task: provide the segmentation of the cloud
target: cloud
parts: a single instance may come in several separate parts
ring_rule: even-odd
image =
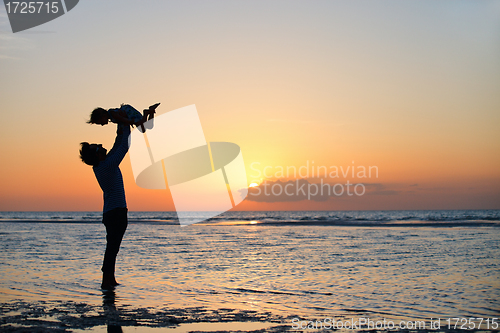
[[[34,49],[35,47],[34,43],[29,39],[21,37],[17,34],[13,34],[12,32],[0,32],[0,60],[12,60],[12,59],[16,60],[21,58],[17,56],[17,51],[25,51]]]
[[[365,186],[366,190],[366,195],[396,195],[400,193],[401,191],[392,190],[388,189],[386,185],[379,183],[369,183],[365,184],[362,184]]]
[[[0,5],[0,28],[3,30],[8,28],[8,29],[11,33],[10,25],[7,14],[4,7]]]
[[[323,124],[337,126],[343,126],[347,124],[343,123],[336,123],[329,121],[309,120],[288,119],[278,118],[272,118],[265,121],[273,123],[295,124],[320,124],[325,125]]]
[[[33,49],[34,45],[31,40],[21,37],[18,35],[11,33],[0,33],[0,50],[26,50]]]
[[[20,59],[20,58],[9,56],[1,54],[0,55],[0,59],[4,59],[15,60]]]
[[[274,181],[266,181],[256,187],[249,188],[247,200],[259,202],[290,202],[306,200],[322,201],[326,201],[329,197],[325,190],[321,194],[321,191],[312,190],[311,183],[305,179],[298,179],[298,180],[282,182],[280,180]],[[314,193],[314,195],[310,194]]]
[[[311,120],[307,120],[281,119],[276,119],[272,118],[274,119],[267,119],[267,122],[280,123],[290,123],[303,124],[312,123],[316,123],[316,121]]]
[[[328,200],[331,197],[341,197],[369,195],[398,195],[400,191],[388,188],[386,185],[379,183],[349,183],[351,182],[341,183],[311,182],[307,179],[300,179],[283,181],[279,180],[273,181],[267,180],[258,186],[249,188],[247,200],[258,202],[295,202],[305,200],[309,200],[319,202]]]

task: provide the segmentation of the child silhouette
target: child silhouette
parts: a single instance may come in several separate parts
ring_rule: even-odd
[[[140,131],[144,133],[146,129],[144,123],[150,120],[153,120],[156,108],[161,104],[157,103],[144,110],[142,114],[134,108],[127,104],[121,104],[120,108],[117,108],[106,110],[100,107],[93,110],[90,116],[90,120],[86,123],[93,124],[100,124],[101,126],[106,125],[110,121],[117,124],[133,125],[137,126]],[[147,123],[147,129],[153,129],[153,121]]]

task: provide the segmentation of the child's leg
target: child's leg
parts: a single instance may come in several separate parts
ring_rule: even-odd
[[[144,111],[143,109],[143,116],[141,121],[144,122],[146,122],[148,120],[149,110],[145,109]]]
[[[144,133],[145,131],[144,123],[147,122],[147,118],[148,114],[145,112],[144,111],[142,119],[139,119],[141,120],[135,122],[134,124],[141,133]]]
[[[148,120],[150,120],[154,118],[155,111],[147,110],[148,112],[147,111],[148,115]],[[145,112],[146,114],[146,109]]]
[[[159,103],[152,106],[151,105],[149,109],[145,109],[144,112],[145,117],[147,114],[148,116],[148,120],[145,124],[147,129],[152,129],[154,126],[154,116],[156,107],[160,104]]]

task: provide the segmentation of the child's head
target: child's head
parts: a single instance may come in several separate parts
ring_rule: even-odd
[[[93,110],[91,114],[90,119],[87,123],[92,124],[99,124],[104,125],[108,124],[109,118],[108,111],[100,107],[98,107]]]

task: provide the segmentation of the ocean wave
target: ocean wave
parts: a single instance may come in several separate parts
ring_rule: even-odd
[[[480,223],[500,221],[500,210],[437,210],[433,211],[271,211],[227,212],[206,220],[205,224],[248,222],[263,224],[275,224],[282,223],[289,224],[294,222],[298,225],[302,223],[331,225],[355,223],[360,224],[400,224],[404,223],[415,224],[424,222],[433,223]],[[102,221],[102,212],[0,212],[0,221],[33,222],[84,222],[89,223]],[[155,223],[178,224],[176,212],[141,212],[129,211],[129,221],[136,223]]]

